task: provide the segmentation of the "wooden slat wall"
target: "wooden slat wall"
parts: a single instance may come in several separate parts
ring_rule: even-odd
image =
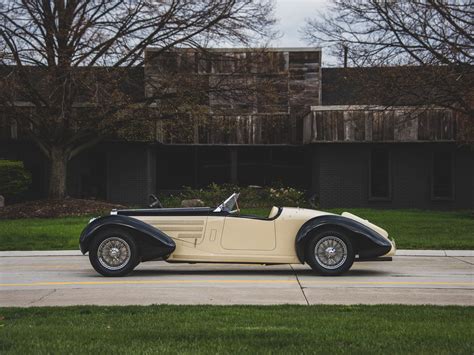
[[[372,142],[409,141],[448,141],[456,139],[456,118],[451,110],[437,109],[415,110],[411,108],[396,108],[383,110],[353,109],[349,107],[345,109],[340,108],[332,110],[322,106],[321,108],[313,107],[313,109],[304,119],[303,128],[304,126],[303,143],[348,141],[355,142],[374,141]]]
[[[329,110],[322,106],[321,109],[315,108],[308,114],[303,117],[292,116],[288,114],[213,116],[198,119],[190,117],[186,119],[182,118],[168,121],[166,128],[160,135],[160,141],[165,143],[200,144],[296,144],[304,144],[322,142],[403,142],[426,141],[454,141],[456,137],[456,116],[450,110],[434,109],[418,112],[408,108],[399,108],[388,110],[362,110],[346,109]],[[178,129],[179,136],[172,133]],[[194,130],[186,133],[186,128]]]
[[[418,140],[447,140],[455,138],[455,121],[453,118],[453,113],[449,111],[446,112],[440,111],[429,114],[425,113],[419,116],[418,127]]]
[[[244,145],[267,144],[301,144],[301,141],[298,142],[294,140],[296,126],[291,124],[288,114],[276,114],[274,115],[251,115],[229,116],[212,116],[196,118],[180,118],[176,120],[169,120],[159,125],[157,132],[157,139],[162,142],[168,144],[239,144]]]
[[[180,71],[181,66],[210,81],[209,87],[214,87],[214,79],[220,83],[224,80],[229,80],[229,88],[241,83],[256,84],[257,93],[248,95],[247,101],[237,95],[226,96],[210,93],[208,105],[211,116],[204,118],[194,118],[192,122],[186,122],[186,117],[161,123],[157,132],[157,139],[164,143],[175,144],[303,144],[303,118],[312,106],[320,105],[321,77],[321,51],[317,49],[299,50],[284,49],[265,52],[247,50],[230,50],[226,51],[210,51],[206,54],[190,51],[178,51],[156,55],[151,51],[146,52],[145,75],[150,83],[156,84],[160,79],[160,73],[173,70]],[[204,70],[202,64],[191,65],[195,62],[199,64],[204,54],[208,63]],[[147,95],[152,95],[152,89],[148,88]],[[339,130],[344,127],[340,123]]]

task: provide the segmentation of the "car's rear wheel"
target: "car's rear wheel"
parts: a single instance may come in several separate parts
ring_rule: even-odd
[[[138,249],[135,241],[130,232],[120,228],[110,228],[98,233],[93,240],[89,252],[89,259],[94,269],[99,273],[105,276],[124,276],[131,272],[139,263]]]
[[[349,270],[354,261],[355,255],[354,248],[350,238],[347,234],[339,230],[325,230],[314,235],[307,244],[306,249],[306,261],[315,271],[323,275],[333,276],[342,274]]]

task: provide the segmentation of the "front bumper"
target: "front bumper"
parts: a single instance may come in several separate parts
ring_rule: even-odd
[[[391,241],[389,238],[389,242],[392,244],[390,251],[387,253],[381,256],[377,257],[356,257],[355,261],[392,261],[392,257],[395,256],[396,252],[396,245],[395,240],[391,239]]]
[[[390,257],[395,256],[396,252],[396,244],[394,239],[389,239],[390,242],[392,246],[389,252],[382,257]]]

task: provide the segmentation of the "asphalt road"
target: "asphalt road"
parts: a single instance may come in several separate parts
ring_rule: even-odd
[[[166,303],[171,304],[363,304],[399,303],[403,304],[474,305],[474,256],[455,257],[443,256],[396,256],[392,262],[356,262],[348,274],[338,277],[323,277],[315,275],[306,265],[263,266],[210,264],[169,264],[165,262],[149,262],[141,264],[130,276],[122,278],[107,278],[100,276],[92,269],[86,256],[10,256],[0,258],[0,306],[45,306],[91,304],[99,305],[154,304]]]

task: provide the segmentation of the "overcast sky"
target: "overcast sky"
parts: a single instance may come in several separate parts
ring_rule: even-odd
[[[317,11],[324,11],[328,4],[329,0],[276,0],[275,3],[276,7],[275,12],[276,17],[279,21],[277,27],[283,36],[272,44],[276,47],[305,47],[310,45],[305,40],[301,38],[301,33],[298,32],[304,24],[306,18],[314,18],[318,16]],[[333,64],[335,60],[324,55],[324,48],[323,50],[323,64]]]
[[[313,18],[317,16],[317,10],[323,10],[327,6],[328,0],[276,0],[276,10],[275,14],[279,22],[277,26],[283,36],[282,38],[276,41],[275,45],[281,47],[303,47],[309,45],[301,38],[301,34],[298,32],[304,24],[306,18]]]

